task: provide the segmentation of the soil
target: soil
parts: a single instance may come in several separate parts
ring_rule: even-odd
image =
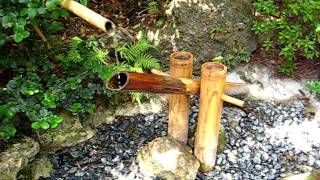
[[[285,60],[284,58],[279,56],[279,50],[277,49],[273,49],[267,52],[259,48],[253,53],[253,57],[252,58],[251,63],[262,66],[267,67],[273,71],[273,75],[276,77],[283,78],[288,78],[288,76],[278,71],[281,65]],[[296,66],[297,68],[294,73],[292,77],[292,78],[297,80],[304,79],[320,79],[320,60],[316,58],[312,60],[306,59],[302,57],[297,57],[295,61]]]
[[[150,16],[146,10],[148,5],[142,3],[138,3],[138,1],[130,0],[93,0],[88,4],[88,8],[89,8],[101,15],[107,18],[120,27],[125,28],[132,27],[136,24],[142,21],[146,21],[145,23],[152,21],[158,17],[154,16]],[[86,38],[92,35],[102,34],[103,32],[80,18],[72,14],[67,20],[61,19],[65,26],[65,31],[63,35],[63,40],[67,40],[75,36],[80,36],[78,37]],[[149,17],[149,19],[145,20],[145,17]]]

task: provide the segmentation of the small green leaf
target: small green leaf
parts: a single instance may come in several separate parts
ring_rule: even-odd
[[[81,110],[82,110],[83,107],[81,103],[74,103],[71,105],[71,109],[70,107],[71,112],[77,113],[78,112]]]
[[[40,122],[33,122],[32,124],[32,128],[35,129],[40,129],[41,127]]]
[[[50,124],[46,122],[40,122],[40,125],[41,129],[49,129],[50,128]]]
[[[37,14],[37,9],[33,8],[28,8],[28,17],[30,18],[34,18]]]
[[[80,0],[80,3],[85,6],[87,6],[88,2],[88,0]]]
[[[43,7],[41,7],[37,9],[38,14],[42,15],[46,13],[46,9]]]

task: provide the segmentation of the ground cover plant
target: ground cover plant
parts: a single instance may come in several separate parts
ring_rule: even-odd
[[[296,68],[294,62],[296,58],[314,59],[319,57],[320,53],[320,2],[312,0],[304,1],[285,1],[263,0],[255,0],[256,14],[256,19],[253,25],[253,30],[263,41],[262,45],[263,49],[268,50],[275,48],[280,48],[279,55],[285,57],[286,61],[282,65],[279,70],[288,75],[292,75]]]
[[[159,68],[157,61],[148,51],[152,46],[145,40],[141,40],[135,43],[125,43],[121,46],[117,47],[120,57],[116,60],[112,60],[107,51],[103,50],[100,46],[97,40],[93,37],[84,40],[78,37],[74,37],[70,41],[67,46],[56,44],[56,48],[52,48],[49,52],[46,46],[38,47],[31,50],[25,45],[18,46],[18,55],[10,53],[3,55],[1,62],[1,69],[10,72],[10,78],[4,87],[0,88],[0,115],[1,119],[0,128],[0,136],[7,138],[12,137],[16,133],[16,129],[12,120],[16,114],[20,113],[25,114],[32,123],[32,128],[37,129],[43,129],[56,128],[62,123],[63,119],[55,113],[60,109],[65,109],[75,114],[93,113],[96,107],[94,99],[96,95],[112,96],[111,92],[106,90],[103,82],[108,79],[111,75],[118,71],[130,71],[141,72],[144,70],[152,68]],[[134,94],[138,101],[141,94]],[[47,51],[49,53],[41,53]]]

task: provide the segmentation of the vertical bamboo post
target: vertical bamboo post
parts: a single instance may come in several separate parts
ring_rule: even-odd
[[[169,98],[169,112],[168,131],[168,135],[181,142],[185,144],[187,143],[188,135],[188,124],[189,116],[190,96],[186,95],[182,95],[172,94]],[[172,77],[183,78],[192,78],[193,61],[193,57],[192,53],[179,51],[170,55],[170,73]]]
[[[223,107],[223,101],[222,99],[227,72],[227,68],[223,64],[211,62],[207,62],[201,66],[200,100],[200,107],[196,134],[195,145],[195,155],[200,162],[200,171],[205,172],[211,171],[215,164],[218,141],[219,132],[221,120],[221,115]]]

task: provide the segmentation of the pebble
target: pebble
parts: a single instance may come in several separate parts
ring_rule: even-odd
[[[310,118],[304,113],[304,109],[302,103],[295,103],[291,105],[278,104],[261,101],[247,101],[251,108],[246,112],[234,107],[225,107],[223,111],[222,120],[222,127],[224,127],[227,137],[226,149],[217,156],[214,170],[205,174],[199,172],[197,175],[197,180],[218,179],[279,179],[285,177],[290,173],[298,173],[311,170],[315,168],[320,168],[320,147],[313,147],[313,152],[302,152],[297,150],[288,143],[276,142],[270,142],[270,135],[265,134],[266,129],[274,126],[298,122],[309,121]],[[83,179],[121,179],[122,176],[128,179],[149,179],[142,175],[136,161],[137,150],[142,146],[159,136],[166,136],[167,130],[167,112],[163,111],[158,114],[140,115],[132,117],[120,117],[119,120],[111,124],[105,124],[96,129],[96,136],[88,141],[76,146],[66,148],[62,151],[71,153],[64,153],[58,152],[51,157],[54,166],[54,170],[49,179]],[[196,124],[199,110],[197,97],[193,97],[191,102],[190,121],[190,131],[195,132]],[[301,165],[306,165],[306,168],[301,169]],[[81,168],[75,167],[78,162]],[[94,151],[97,151],[90,156]]]

